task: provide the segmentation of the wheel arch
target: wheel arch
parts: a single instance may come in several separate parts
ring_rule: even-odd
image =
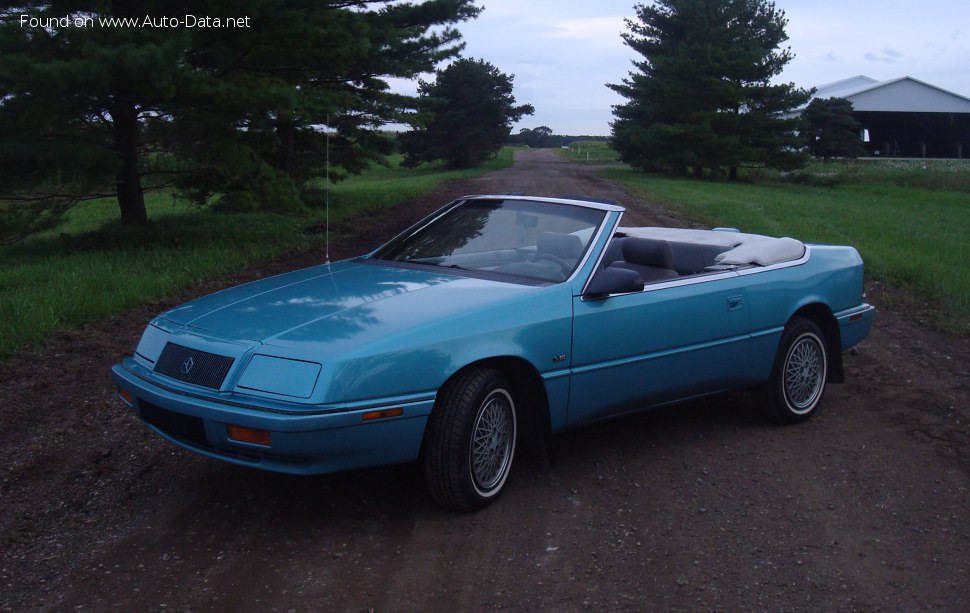
[[[483,358],[467,364],[450,375],[442,384],[442,388],[468,371],[481,368],[497,370],[505,375],[511,381],[519,412],[520,430],[518,445],[522,450],[534,450],[548,455],[552,436],[549,401],[545,386],[539,372],[532,363],[522,357],[505,355]]]
[[[796,317],[800,317],[811,321],[820,327],[824,335],[829,356],[827,377],[829,383],[844,383],[844,377],[840,328],[834,314],[826,304],[819,302],[814,302],[800,307],[789,320]]]

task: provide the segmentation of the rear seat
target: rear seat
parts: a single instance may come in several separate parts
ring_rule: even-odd
[[[640,274],[642,279],[646,283],[677,277],[678,273],[669,266],[671,250],[667,241],[633,237],[614,239],[613,243],[620,241],[618,250],[622,259],[618,259],[609,263],[610,266],[632,270]],[[611,244],[606,250],[609,257],[615,245]]]
[[[666,265],[681,275],[690,275],[702,273],[708,267],[715,265],[715,257],[721,253],[729,251],[731,247],[693,243],[666,241],[669,245],[670,255]]]
[[[658,239],[635,237],[615,237],[608,246],[602,260],[602,267],[612,266],[637,271],[646,283],[659,280],[668,279],[683,275],[691,275],[703,273],[705,269],[716,264],[715,257],[721,253],[729,251],[731,247],[693,243],[677,242]]]
[[[600,268],[604,268],[608,267],[615,262],[622,260],[622,245],[628,239],[624,237],[614,237],[607,246],[600,263]]]

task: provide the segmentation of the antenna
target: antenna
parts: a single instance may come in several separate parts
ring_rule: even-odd
[[[329,250],[330,232],[329,224],[330,220],[330,192],[331,188],[330,173],[330,117],[328,113],[327,118],[326,145],[326,195],[325,199],[326,219],[325,252],[325,265],[331,265]]]

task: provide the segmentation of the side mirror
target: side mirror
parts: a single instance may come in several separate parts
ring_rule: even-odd
[[[644,290],[644,283],[640,275],[635,271],[623,268],[607,267],[596,272],[587,288],[584,296],[591,298],[602,298],[612,294],[617,294],[638,292]]]

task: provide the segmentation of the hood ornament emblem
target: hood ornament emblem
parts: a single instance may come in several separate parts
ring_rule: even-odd
[[[192,357],[188,357],[182,364],[180,370],[182,374],[189,374],[192,369],[193,369],[194,365],[194,360]]]

